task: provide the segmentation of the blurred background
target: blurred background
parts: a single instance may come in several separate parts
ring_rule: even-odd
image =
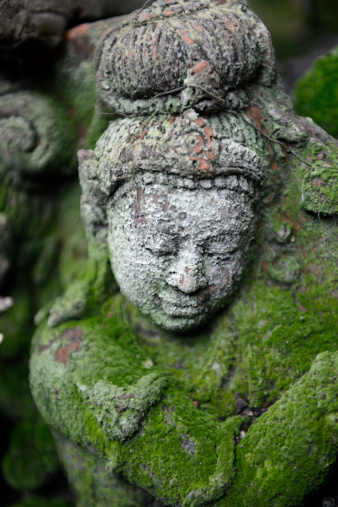
[[[24,293],[17,291],[17,300],[24,298],[19,310],[12,314],[3,311],[1,307],[5,302],[0,299],[0,336],[13,333],[12,348],[0,346],[0,452],[1,462],[0,485],[0,507],[10,506],[21,507],[69,507],[73,505],[72,497],[56,457],[53,441],[48,429],[35,414],[29,393],[27,364],[29,352],[29,338],[34,330],[33,317],[38,307],[28,305],[30,288],[27,278]],[[287,92],[291,94],[297,111],[300,115],[310,116],[332,135],[338,137],[338,0],[249,0],[249,4],[265,23],[271,33],[278,61],[278,68]],[[38,73],[44,74],[44,67],[57,66],[66,38],[63,33],[70,28],[72,35],[77,24],[125,14],[143,5],[143,0],[129,0],[119,2],[112,0],[85,0],[80,7],[73,7],[58,18],[59,30],[48,43],[52,50],[39,57]],[[23,75],[29,80],[29,72],[36,73],[36,65],[31,63],[20,43],[9,44],[12,28],[2,19],[0,9],[0,65],[3,75]],[[308,502],[308,507],[338,507],[338,493],[334,476],[331,483]],[[53,265],[55,248],[60,250],[62,241],[67,242],[67,234],[74,238],[73,230],[68,229],[62,237],[54,238],[38,269],[33,274],[39,284],[39,273],[44,271],[44,261]],[[73,190],[63,198],[63,205],[69,216],[74,213],[74,228],[78,222],[78,192],[73,200]],[[84,130],[90,128],[79,112],[78,118],[74,112],[76,127],[74,137],[77,147],[84,143]],[[40,304],[62,289],[62,284],[54,287],[41,298]],[[6,231],[6,216],[1,207],[1,184],[0,180],[0,219],[5,225],[0,225]],[[0,80],[0,95],[7,93],[8,82]],[[84,242],[81,247],[70,255],[74,258],[81,258]],[[20,0],[19,11],[24,14],[25,0]],[[66,230],[69,225],[59,220],[58,225]],[[76,180],[76,171],[64,178]],[[82,109],[74,97],[75,109]],[[42,32],[36,37],[41,39],[46,35]],[[3,287],[3,292],[9,288],[8,282]],[[77,56],[84,49],[77,47]],[[57,89],[57,77],[52,94]],[[0,236],[0,269],[1,265],[1,240]],[[95,95],[88,102],[92,106]],[[26,337],[21,336],[24,328]],[[1,0],[2,5],[9,1]],[[1,39],[1,33],[6,35]],[[65,74],[58,75],[64,78]]]

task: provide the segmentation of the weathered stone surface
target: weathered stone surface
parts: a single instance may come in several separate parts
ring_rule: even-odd
[[[181,111],[192,107],[201,111],[216,109],[226,100],[228,109],[237,108],[239,103],[246,100],[246,95],[240,92],[254,79],[270,85],[275,77],[274,57],[269,33],[263,24],[248,8],[245,3],[234,0],[220,6],[215,2],[157,2],[150,8],[135,12],[118,30],[107,31],[103,36],[97,52],[98,73],[97,80],[99,93],[104,102],[114,111],[125,114],[133,114],[143,112]],[[178,90],[175,95],[170,90]]]
[[[31,57],[30,53],[38,52],[42,49],[52,50],[63,41],[68,23],[74,17],[81,20],[95,20],[127,14],[134,10],[143,6],[144,2],[140,0],[127,0],[123,3],[109,0],[2,0],[0,4],[0,47],[2,51],[1,58]]]
[[[53,428],[62,459],[77,493],[80,505],[141,505],[147,501],[142,490],[164,505],[299,506],[325,479],[336,464],[338,446],[336,288],[337,232],[333,218],[335,190],[332,176],[337,170],[337,142],[309,120],[296,116],[275,72],[273,52],[267,31],[243,2],[213,3],[160,0],[121,26],[103,33],[97,55],[99,94],[111,112],[135,116],[113,121],[92,150],[80,151],[80,176],[82,188],[82,213],[89,242],[89,260],[64,295],[40,316],[40,324],[33,341],[30,379],[33,395],[43,419]],[[229,39],[224,53],[217,44],[221,24]],[[109,258],[122,293],[118,292],[106,266]],[[238,395],[248,406],[236,416]],[[318,193],[311,183],[315,178],[323,179]],[[195,90],[197,98],[188,104],[184,97]],[[172,47],[168,41],[174,25],[177,29]],[[202,70],[203,85],[196,77],[196,66]]]
[[[40,44],[52,48],[58,45],[62,40],[73,5],[73,0],[3,0],[0,5],[0,46],[2,50],[14,50],[25,44],[30,43]]]

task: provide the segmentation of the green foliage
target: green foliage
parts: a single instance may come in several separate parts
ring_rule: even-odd
[[[12,507],[70,507],[69,503],[62,500],[56,499],[44,498],[40,496],[32,495],[23,499],[19,502],[12,505]]]
[[[25,422],[18,425],[12,432],[10,437],[9,450],[3,459],[2,463],[2,467],[5,479],[12,487],[18,490],[33,490],[45,484],[48,477],[56,471],[59,467],[54,441],[47,425],[40,418],[35,422]]]
[[[36,413],[35,407],[30,392],[28,382],[28,368],[24,361],[22,361],[17,364],[5,363],[1,364],[0,400],[1,411],[13,419],[31,419]],[[28,337],[24,338],[28,341]]]
[[[12,296],[14,303],[12,307],[2,314],[0,314],[0,329],[4,336],[0,348],[0,356],[2,360],[12,359],[23,353],[28,353],[30,337],[33,332],[33,323],[32,314],[34,310],[34,305],[32,299],[31,288],[27,286],[23,285],[14,289]]]
[[[338,91],[337,87],[338,77],[338,48],[335,49],[318,59],[311,70],[302,77],[297,83],[294,90],[293,98],[296,111],[299,115],[305,116],[309,116],[332,136],[338,137]]]

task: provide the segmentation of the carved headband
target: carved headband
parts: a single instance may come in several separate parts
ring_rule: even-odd
[[[211,178],[236,174],[244,176],[257,184],[261,181],[268,168],[266,144],[258,132],[245,125],[242,117],[223,114],[204,119],[191,109],[180,116],[150,118],[126,119],[111,124],[99,140],[95,151],[79,151],[81,183],[86,187],[88,182],[92,186],[95,180],[98,188],[104,196],[111,195],[123,183],[134,178],[137,173],[164,173],[173,177],[177,176],[195,179]]]

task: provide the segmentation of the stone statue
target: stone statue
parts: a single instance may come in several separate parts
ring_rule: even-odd
[[[334,314],[337,303],[335,272],[336,231],[331,217],[337,212],[336,181],[338,153],[336,141],[307,118],[297,117],[276,73],[270,34],[244,1],[160,0],[136,12],[123,23],[105,31],[96,50],[97,84],[102,104],[121,118],[112,122],[92,150],[79,151],[82,213],[88,237],[89,257],[81,275],[47,311],[39,313],[41,322],[34,339],[31,360],[31,388],[40,413],[52,429],[79,506],[185,505],[278,506],[302,505],[335,467],[338,443],[337,344]]]

